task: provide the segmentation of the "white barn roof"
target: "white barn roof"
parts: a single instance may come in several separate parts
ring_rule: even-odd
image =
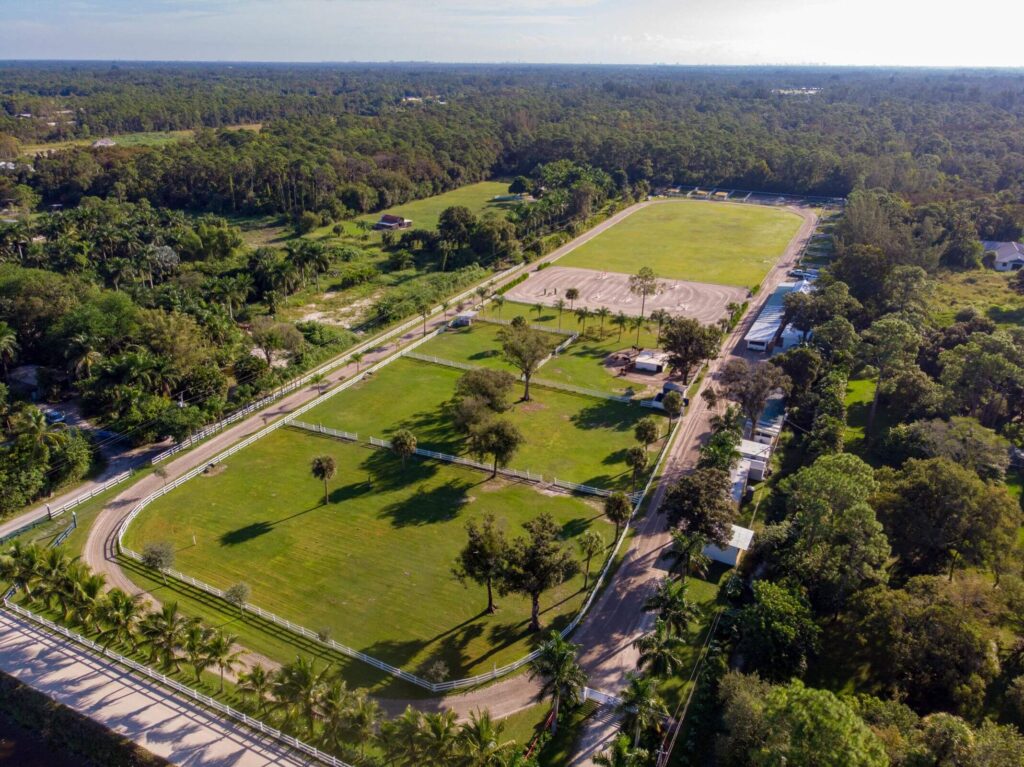
[[[746,551],[750,548],[754,534],[753,530],[735,525],[731,525],[732,531],[732,536],[728,545],[741,551]]]
[[[806,293],[811,290],[811,283],[806,281],[791,283],[783,283],[778,286],[775,291],[765,304],[753,325],[746,335],[744,339],[748,343],[752,341],[767,344],[774,340],[781,327],[785,311],[784,300],[786,295],[794,291]]]

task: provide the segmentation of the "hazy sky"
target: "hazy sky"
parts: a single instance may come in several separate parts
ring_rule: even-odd
[[[0,0],[0,58],[312,61],[404,61],[737,64],[790,63],[1004,66],[1024,67],[1024,0],[680,0]]]

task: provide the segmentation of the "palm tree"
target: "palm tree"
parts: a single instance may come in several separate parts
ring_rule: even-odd
[[[268,696],[272,688],[273,681],[271,676],[262,665],[257,664],[248,671],[240,675],[238,679],[238,688],[243,694],[253,697],[257,714],[262,713],[265,708]]]
[[[651,762],[649,750],[632,747],[629,737],[621,734],[613,743],[611,749],[594,757],[594,763],[600,767],[648,767]]]
[[[615,316],[612,321],[613,324],[617,326],[619,331],[617,340],[621,342],[622,335],[624,330],[629,324],[629,318],[624,313],[620,311]]]
[[[181,645],[182,637],[190,621],[178,613],[178,605],[174,602],[164,603],[160,611],[146,615],[139,624],[139,632],[144,644],[150,647],[150,663],[159,658],[165,668],[172,666],[177,669],[180,661],[177,653]]]
[[[462,725],[459,735],[459,743],[463,758],[462,764],[466,767],[501,767],[508,752],[516,746],[515,742],[510,740],[502,741],[502,735],[505,728],[505,723],[494,721],[487,710],[470,712],[469,720]]]
[[[657,323],[657,336],[660,340],[663,326],[671,317],[667,311],[663,309],[656,309],[650,313],[649,318]]]
[[[645,611],[657,612],[660,620],[665,622],[671,632],[682,637],[688,633],[690,624],[699,617],[700,613],[696,605],[686,598],[686,581],[671,577],[666,577],[661,582],[657,591],[646,600],[643,607]]]
[[[655,623],[654,629],[635,640],[633,646],[640,652],[636,667],[641,670],[649,669],[652,674],[659,677],[667,677],[672,675],[682,666],[683,660],[682,655],[687,645],[687,641],[674,632],[667,621],[660,618]]]
[[[6,376],[9,364],[13,362],[16,357],[19,347],[15,331],[5,322],[0,322],[0,363]]]
[[[571,708],[577,705],[587,680],[586,675],[576,659],[578,646],[564,639],[558,632],[552,630],[548,640],[541,646],[539,656],[530,664],[529,673],[531,679],[539,677],[543,680],[540,696],[552,696],[553,704],[552,733],[556,733],[560,709],[563,702]]]
[[[423,755],[425,764],[447,765],[454,762],[458,754],[459,743],[457,717],[454,711],[449,709],[442,712],[428,713],[423,716],[423,727],[421,739],[423,746]]]
[[[313,660],[299,656],[294,662],[282,667],[276,676],[273,690],[274,696],[278,703],[285,711],[285,724],[290,723],[293,714],[297,713],[306,719],[307,734],[312,734],[318,702],[325,687],[325,679],[329,669],[325,668],[318,672],[315,668]]]
[[[537,313],[539,319],[544,310],[544,305],[538,302],[533,305],[532,310]]]
[[[393,762],[397,762],[400,757],[406,765],[418,765],[423,763],[424,739],[425,726],[422,713],[408,705],[404,712],[399,716],[382,725],[378,740],[382,748]]]
[[[652,678],[630,672],[627,686],[621,695],[618,710],[624,721],[624,729],[633,731],[633,747],[636,748],[643,733],[653,729],[659,732],[668,713],[666,705],[657,693],[655,683]]]
[[[99,636],[105,647],[109,647],[111,643],[117,642],[123,645],[131,644],[134,639],[137,626],[143,613],[138,597],[130,595],[119,589],[115,588],[108,592],[99,611],[99,620],[105,627]]]
[[[197,684],[201,681],[202,672],[214,664],[208,653],[208,646],[213,633],[211,629],[203,626],[197,621],[191,621],[183,632],[181,640],[181,648],[189,665],[193,668],[195,675],[195,680]]]
[[[353,697],[345,718],[345,733],[348,740],[359,743],[361,753],[363,752],[367,743],[371,740],[381,717],[379,705],[363,691],[358,691]]]
[[[602,306],[597,309],[594,313],[600,320],[600,334],[603,339],[604,336],[604,330],[605,322],[612,312],[606,307]]]
[[[224,680],[226,672],[233,672],[241,663],[242,650],[236,648],[237,636],[228,634],[215,630],[208,638],[206,646],[207,659],[218,668],[220,679],[220,692],[224,692]]]
[[[324,486],[324,505],[329,504],[328,481],[334,478],[337,468],[335,459],[329,455],[322,455],[314,458],[311,463],[311,473],[317,479],[322,481]]]
[[[593,530],[589,530],[580,535],[576,543],[585,562],[585,580],[583,586],[583,591],[587,590],[589,583],[590,567],[592,559],[604,549],[604,541],[601,535],[597,532]]]
[[[351,355],[351,359],[356,365],[356,369],[357,375],[360,371],[360,367],[361,363],[365,356],[365,353],[361,352],[356,352]]]
[[[671,532],[671,541],[669,555],[673,560],[672,569],[685,576],[693,573],[701,576],[706,575],[711,561],[703,552],[709,541],[706,536],[696,533],[688,533],[675,528]]]
[[[561,325],[562,315],[566,307],[566,302],[561,298],[556,301],[554,305],[558,312],[558,330],[561,331]]]
[[[325,689],[319,699],[318,706],[318,717],[322,721],[323,727],[320,739],[323,746],[330,751],[337,751],[346,741],[346,729],[352,698],[352,694],[348,689],[344,681],[335,679]]]
[[[574,303],[579,297],[579,290],[576,288],[568,288],[565,292],[565,298],[569,301],[570,307],[570,311],[574,310]]]
[[[497,312],[497,316],[500,321],[501,315],[503,306],[505,302],[504,296],[499,294],[494,296],[492,300],[496,308]]]
[[[39,548],[35,545],[25,544],[17,539],[8,550],[0,555],[0,578],[21,585],[30,600],[34,600],[36,596],[35,591],[38,584],[45,583],[42,577],[43,567],[43,557]]]
[[[581,307],[580,309],[575,310],[575,316],[577,317],[578,323],[582,324],[582,333],[586,334],[586,324],[592,313],[585,307]]]
[[[718,433],[723,431],[732,433],[742,436],[744,430],[746,419],[740,408],[734,405],[729,405],[723,413],[713,415],[709,422],[713,432]]]

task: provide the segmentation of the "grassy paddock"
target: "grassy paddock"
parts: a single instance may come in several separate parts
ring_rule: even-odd
[[[661,277],[746,287],[758,285],[799,229],[801,218],[789,211],[754,205],[718,204],[696,201],[677,201],[649,206],[636,212],[559,260],[559,265],[632,273],[642,266],[650,266]]]
[[[293,430],[278,431],[229,459],[214,476],[200,476],[152,504],[128,530],[127,544],[138,551],[149,541],[169,541],[176,547],[176,568],[221,588],[243,580],[253,588],[251,602],[317,631],[325,628],[333,638],[399,667],[415,670],[433,659],[443,659],[454,676],[479,673],[513,660],[528,651],[535,637],[527,631],[529,601],[511,596],[499,599],[500,612],[487,616],[485,590],[473,584],[459,584],[450,570],[465,539],[464,524],[489,512],[501,520],[510,534],[518,533],[523,522],[547,511],[561,524],[567,541],[594,526],[610,545],[613,531],[596,504],[573,497],[542,494],[527,485],[491,481],[484,474],[430,461],[410,460],[404,469],[390,454]],[[583,603],[582,575],[543,596],[544,626],[562,627]],[[338,476],[331,482],[330,504],[323,506],[323,486],[309,475],[311,458],[324,452],[337,458]]]
[[[1024,321],[1024,296],[1018,294],[1009,287],[1010,275],[989,269],[982,269],[966,272],[943,271],[933,282],[930,294],[929,309],[933,320],[942,325],[952,324],[957,313],[965,308],[974,307],[998,324],[1005,327],[1020,326]]]
[[[399,215],[412,220],[414,229],[436,229],[440,214],[446,209],[453,206],[465,206],[478,216],[489,210],[500,211],[509,207],[509,203],[492,203],[494,196],[508,194],[508,182],[485,181],[467,185],[441,194],[395,206],[384,211],[359,217],[370,223],[378,221],[381,215],[386,214]]]
[[[630,477],[623,457],[634,441],[633,426],[645,416],[664,418],[659,412],[607,400],[592,398],[540,387],[531,387],[532,402],[518,402],[504,415],[520,428],[527,439],[511,462],[512,466],[568,481],[605,487],[628,488]],[[455,429],[445,409],[463,372],[458,369],[402,358],[382,368],[370,378],[333,397],[303,416],[305,421],[356,432],[363,438],[371,436],[385,437],[404,427],[416,434],[420,447],[453,454],[465,453],[464,437]],[[546,367],[538,375],[543,377]]]
[[[449,329],[435,338],[425,343],[417,351],[423,354],[472,365],[508,371],[514,374],[519,374],[517,370],[503,358],[499,336],[503,326],[498,324],[482,322],[478,322],[469,327]],[[552,333],[545,336],[552,351],[567,337]]]

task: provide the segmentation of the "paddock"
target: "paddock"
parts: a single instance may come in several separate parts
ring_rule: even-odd
[[[560,299],[566,300],[565,291],[575,287],[580,295],[573,303],[575,309],[582,306],[592,310],[605,306],[614,313],[622,312],[633,316],[640,315],[641,297],[630,292],[629,285],[630,275],[571,267],[554,266],[534,273],[527,280],[508,291],[505,295],[510,300],[532,304],[554,305]],[[748,298],[746,288],[677,280],[659,279],[659,291],[654,295],[648,296],[644,308],[645,315],[660,309],[674,316],[688,316],[706,324],[715,322],[727,315],[727,305],[731,302],[740,303]]]

